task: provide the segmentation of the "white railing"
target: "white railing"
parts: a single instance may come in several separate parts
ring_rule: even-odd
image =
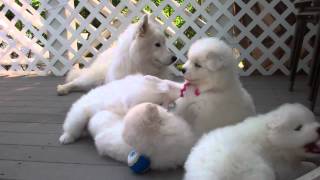
[[[58,76],[64,75],[74,64],[78,63],[87,66],[96,58],[97,54],[110,46],[127,25],[145,13],[151,12],[163,23],[162,30],[168,34],[168,43],[171,50],[176,53],[180,63],[186,61],[186,54],[190,44],[201,37],[210,36],[221,37],[240,52],[239,63],[239,68],[241,75],[250,75],[257,72],[263,75],[270,75],[278,71],[288,75],[288,61],[290,54],[295,21],[294,15],[295,11],[292,0],[166,0],[162,1],[132,0],[127,1],[105,0],[43,0],[39,3],[35,0],[0,0],[0,75],[25,75],[29,74],[46,75],[51,73]],[[309,72],[309,62],[312,56],[312,45],[315,33],[315,25],[308,24],[309,29],[306,36],[299,70]]]

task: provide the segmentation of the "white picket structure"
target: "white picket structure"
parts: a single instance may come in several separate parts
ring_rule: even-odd
[[[186,61],[186,54],[190,45],[196,40],[202,37],[213,36],[224,39],[239,52],[241,64],[240,75],[250,75],[257,72],[263,75],[272,75],[278,70],[288,75],[288,63],[295,23],[294,13],[296,12],[292,0],[186,0],[182,1],[172,0],[165,0],[157,6],[153,1],[143,0],[120,1],[115,7],[110,0],[81,0],[75,5],[74,0],[40,0],[40,5],[38,9],[34,9],[31,5],[31,0],[21,0],[17,3],[13,0],[0,0],[0,75],[26,75],[31,74],[44,75],[53,74],[59,76],[63,75],[75,64],[79,63],[88,66],[98,55],[102,51],[114,43],[121,32],[135,19],[142,16],[147,6],[154,16],[159,18],[162,22],[161,29],[168,34],[168,46],[177,56],[180,62]],[[306,35],[301,61],[298,69],[308,72],[313,49],[312,44],[315,34],[315,25],[308,23],[308,31]],[[184,20],[184,24],[179,29],[173,22],[178,17]],[[162,11],[169,6],[174,10],[168,18]],[[17,23],[22,23],[24,27],[20,30],[15,27]],[[39,14],[45,14],[45,19]],[[79,13],[85,11],[85,15]],[[14,17],[9,15],[14,13]],[[189,31],[189,36],[185,34]]]

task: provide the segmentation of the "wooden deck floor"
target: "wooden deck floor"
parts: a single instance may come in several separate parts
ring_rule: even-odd
[[[89,139],[84,139],[70,145],[59,145],[58,138],[61,132],[61,127],[66,113],[71,104],[82,94],[76,93],[62,97],[56,95],[56,85],[64,80],[62,78],[52,77],[21,77],[19,78],[0,78],[0,179],[59,180],[66,179],[70,180],[75,179],[92,179],[96,180],[101,179],[124,180],[139,179],[143,180],[148,179],[158,180],[171,179],[181,179],[183,172],[181,169],[173,171],[159,172],[150,172],[146,175],[138,176],[132,174],[126,165],[114,161],[107,157],[102,158],[98,156],[91,140]],[[291,93],[287,92],[288,78],[284,76],[272,76],[268,77],[254,76],[242,78],[242,82],[254,98],[258,112],[266,112],[285,102],[299,102],[308,105],[307,97],[308,91],[305,76],[299,76],[297,80],[297,84],[295,92]],[[320,113],[319,105],[315,111]]]

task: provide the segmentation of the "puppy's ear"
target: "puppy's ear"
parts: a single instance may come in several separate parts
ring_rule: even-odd
[[[281,127],[282,127],[282,126],[286,121],[286,119],[282,117],[282,119],[280,116],[277,116],[273,117],[273,119],[270,119],[267,123],[267,127],[270,129],[277,129]]]
[[[149,14],[148,17],[149,23],[155,23],[156,25],[157,21],[155,20],[155,16],[153,14]]]
[[[222,57],[221,57],[217,55],[212,52],[209,52],[206,57],[207,61],[207,65],[208,69],[210,69],[212,71],[216,71],[222,68],[225,64],[225,62]]]
[[[159,112],[157,105],[149,103],[149,104],[146,105],[146,109],[145,113],[146,117],[143,122],[144,125],[150,128],[151,127],[157,127],[161,124],[161,120]]]
[[[139,21],[138,24],[139,22],[138,26],[137,35],[139,37],[143,37],[146,33],[148,29],[148,25],[149,27],[148,22],[148,15],[143,15]]]

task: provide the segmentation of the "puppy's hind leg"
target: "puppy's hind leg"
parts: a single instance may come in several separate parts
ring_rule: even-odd
[[[68,144],[73,142],[83,134],[83,130],[84,130],[88,122],[89,118],[91,115],[88,108],[87,109],[84,107],[77,105],[79,104],[74,104],[71,109],[68,113],[65,121],[63,125],[63,133],[60,137],[59,140],[61,144]]]
[[[97,74],[91,73],[88,71],[83,71],[83,73],[78,77],[69,82],[62,85],[58,85],[57,87],[57,91],[58,95],[65,95],[73,91],[86,91],[91,89],[103,83],[104,81],[104,77],[99,76],[100,73],[97,72]]]
[[[88,128],[92,136],[94,137],[95,145],[99,154],[102,156],[106,155],[116,160],[123,162],[127,162],[127,158],[131,148],[123,139],[122,134],[124,126],[124,121],[123,123],[122,117],[109,111],[100,111],[91,118],[89,122]]]

